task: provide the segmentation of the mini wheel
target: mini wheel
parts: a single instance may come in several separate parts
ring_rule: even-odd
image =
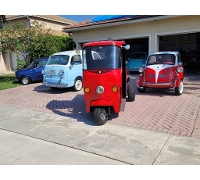
[[[74,85],[73,88],[75,91],[80,91],[82,88],[82,80],[80,79],[75,79]]]
[[[135,94],[134,85],[132,84],[128,84],[128,101],[133,102],[135,99]]]
[[[137,88],[138,92],[140,93],[144,93],[146,89],[145,87],[141,88]]]
[[[95,108],[94,111],[94,117],[95,121],[98,125],[102,125],[106,123],[108,119],[108,113],[107,113],[105,108]]]
[[[31,83],[31,79],[29,77],[25,76],[20,79],[21,84],[26,85]]]
[[[184,84],[183,86],[183,81],[180,81],[180,85],[177,87],[175,87],[175,94],[177,95],[181,95],[183,92]]]

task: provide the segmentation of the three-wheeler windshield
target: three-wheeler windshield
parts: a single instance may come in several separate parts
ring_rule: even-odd
[[[111,46],[107,45],[109,46],[97,46],[85,47],[83,51],[83,69],[117,69],[121,67],[122,61],[122,55],[120,47],[116,46]]]

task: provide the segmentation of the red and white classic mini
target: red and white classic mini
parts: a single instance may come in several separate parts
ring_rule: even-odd
[[[183,89],[184,69],[181,60],[181,56],[179,52],[175,51],[167,51],[165,52],[156,52],[148,56],[146,63],[143,67],[139,68],[139,72],[141,73],[138,80],[137,85],[138,92],[142,93],[145,92],[146,88],[174,88],[175,92],[176,95],[180,95],[183,93]]]

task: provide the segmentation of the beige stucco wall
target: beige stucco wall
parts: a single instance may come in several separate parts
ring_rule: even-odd
[[[6,67],[2,54],[0,54],[0,71],[6,71],[7,70]]]
[[[171,18],[165,19],[155,20],[147,22],[141,22],[129,24],[118,25],[110,27],[102,27],[97,29],[93,28],[87,30],[77,31],[73,31],[73,38],[74,40],[77,44],[79,49],[81,48],[80,43],[91,41],[100,40],[105,40],[109,38],[116,39],[132,39],[140,37],[148,37],[149,39],[149,53],[153,52],[158,50],[158,37],[162,35],[179,34],[189,33],[200,32],[200,16],[196,15],[192,15],[190,16],[179,16]]]
[[[53,32],[53,34],[58,35],[62,35],[66,36],[68,35],[67,33],[63,33],[62,30],[62,29],[64,26],[64,25],[58,22],[53,22],[46,20],[42,19],[44,20],[41,20],[37,18],[31,18],[31,23],[33,23],[33,21],[37,21],[38,23],[43,24],[45,29],[51,29]]]
[[[23,22],[24,24],[25,22],[25,26],[29,26],[30,24],[30,20],[26,18],[21,18],[20,20],[18,19],[10,21],[8,21],[8,24],[12,26],[19,21]]]

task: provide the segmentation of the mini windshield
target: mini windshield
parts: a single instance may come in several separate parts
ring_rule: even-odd
[[[149,66],[147,65],[160,64],[164,64],[175,65],[175,55],[171,54],[154,54],[156,55],[152,55],[148,57],[147,64],[145,65]]]
[[[84,65],[83,69],[109,69],[109,68],[113,69],[117,69],[122,66],[121,65],[122,60],[122,56],[121,52],[120,47],[116,46],[94,46],[90,47],[86,47],[83,51],[83,55]]]
[[[47,65],[67,65],[69,60],[69,56],[67,55],[54,55],[50,57],[47,63]]]

